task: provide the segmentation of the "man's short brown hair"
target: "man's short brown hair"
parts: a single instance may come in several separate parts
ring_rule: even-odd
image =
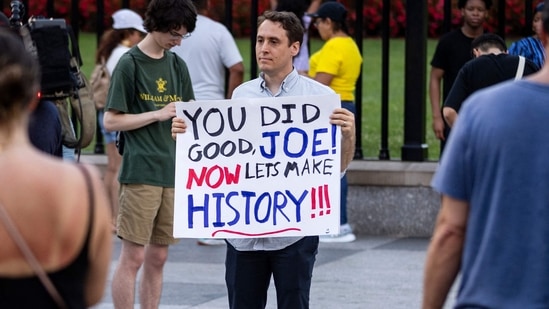
[[[289,40],[289,46],[295,42],[299,42],[301,46],[303,40],[304,30],[300,20],[294,13],[282,11],[283,12],[273,11],[266,11],[263,15],[259,16],[258,21],[258,28],[264,21],[268,20],[272,22],[276,22],[281,24],[283,29],[286,30],[286,33]]]

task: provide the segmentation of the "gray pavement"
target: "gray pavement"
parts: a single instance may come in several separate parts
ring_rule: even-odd
[[[313,275],[310,305],[311,309],[325,309],[344,308],[348,309],[383,308],[395,309],[402,308],[420,308],[421,302],[423,270],[428,242],[428,238],[408,238],[359,236],[355,242],[336,244],[321,243]],[[165,267],[163,291],[160,308],[167,309],[175,308],[218,309],[227,308],[227,299],[224,281],[224,266],[225,246],[198,246],[195,239],[182,239],[180,243],[171,247],[168,262]],[[102,302],[93,308],[100,309],[113,308],[111,298],[110,279]],[[113,238],[115,248],[111,265],[111,278],[120,250],[120,240]],[[270,285],[268,309],[276,309],[276,298],[273,284]],[[455,296],[455,285],[446,303],[446,308],[450,308]]]

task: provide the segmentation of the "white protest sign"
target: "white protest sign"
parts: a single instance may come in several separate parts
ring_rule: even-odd
[[[330,95],[181,102],[176,103],[177,116],[184,119],[187,125],[187,132],[177,136],[174,214],[174,238],[232,238],[298,236],[333,234],[338,233],[340,213],[340,154],[341,134],[340,127],[329,124],[329,117],[335,108],[340,106],[340,99],[337,94]]]

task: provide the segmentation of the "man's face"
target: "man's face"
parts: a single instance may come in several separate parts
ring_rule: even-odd
[[[190,36],[185,27],[182,26],[178,29],[173,29],[169,31],[165,32],[155,32],[155,40],[158,45],[163,49],[168,50],[172,48],[181,44],[182,40]]]
[[[468,0],[465,6],[461,11],[464,19],[464,23],[473,28],[478,28],[482,26],[488,15],[488,12],[485,5],[484,1],[480,0]]]
[[[299,52],[299,42],[295,42],[289,46],[289,40],[284,29],[280,23],[276,23],[266,19],[258,28],[258,31],[256,41],[256,59],[260,70],[268,75],[275,74],[281,72],[289,73],[293,66],[292,61],[293,57]]]

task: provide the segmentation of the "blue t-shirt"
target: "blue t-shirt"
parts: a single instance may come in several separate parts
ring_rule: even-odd
[[[476,92],[464,103],[432,183],[436,190],[448,196],[469,202],[469,210],[461,269],[462,277],[455,308],[549,308],[549,134],[545,125],[549,118],[549,86],[522,80],[502,83]]]
[[[509,48],[508,53],[512,55],[516,55],[523,56],[531,61],[536,64],[539,70],[543,66],[545,59],[545,50],[543,45],[539,39],[532,37],[526,37],[512,44]]]
[[[37,105],[36,109],[31,114],[29,122],[29,138],[32,144],[37,148],[42,151],[61,158],[62,156],[62,126],[57,108],[53,102],[45,100],[41,100]]]

